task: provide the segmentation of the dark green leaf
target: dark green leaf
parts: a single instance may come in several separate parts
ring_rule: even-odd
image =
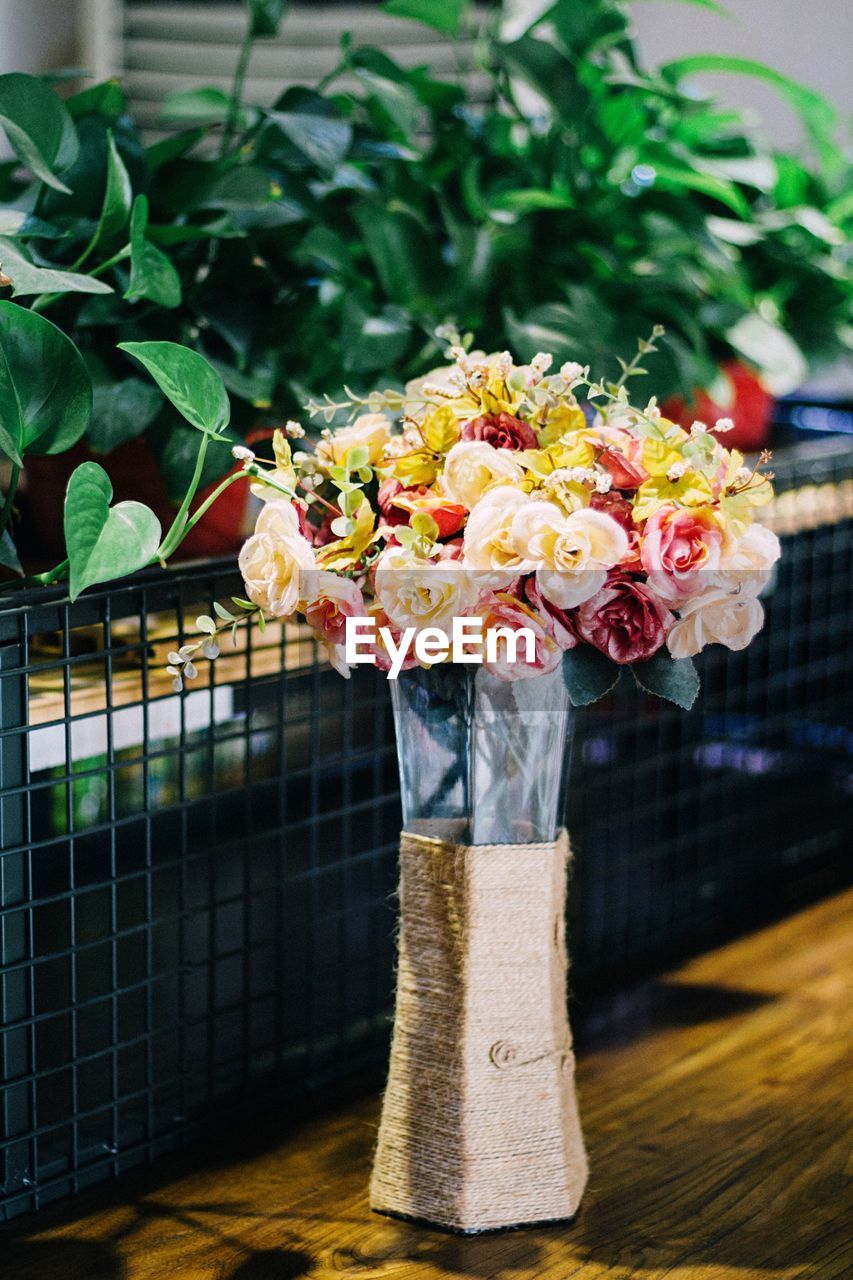
[[[250,28],[252,36],[257,37],[272,36],[277,35],[279,26],[288,8],[289,0],[248,0],[250,19]]]
[[[0,538],[0,565],[22,575],[23,569],[18,554],[11,536],[7,528]]]
[[[208,134],[208,128],[200,127],[166,137],[148,147],[145,153],[149,168],[153,172],[165,165],[183,156]]]
[[[686,710],[691,709],[699,693],[700,683],[698,674],[691,658],[673,659],[665,649],[661,649],[647,661],[631,664],[631,671],[638,685],[646,691],[668,700]]]
[[[309,159],[319,167],[332,171],[347,153],[352,137],[352,127],[348,121],[325,116],[296,113],[272,112],[270,117],[295,146]]]
[[[67,110],[55,93],[39,77],[14,72],[0,76],[0,126],[5,132],[10,145],[22,163],[46,184],[67,194],[69,190],[57,175],[71,165],[76,158],[79,146],[75,127]]]
[[[118,344],[119,348],[135,358],[144,366],[173,405],[191,425],[204,432],[214,436],[222,433],[230,420],[230,404],[221,378],[206,359],[197,352],[177,343],[149,341]]]
[[[386,306],[379,315],[370,316],[351,298],[345,307],[341,343],[344,359],[344,367],[349,372],[367,372],[394,367],[406,351],[410,339],[411,327],[406,311],[401,307]]]
[[[182,298],[182,289],[180,277],[166,255],[146,238],[148,207],[147,196],[139,195],[134,202],[131,220],[131,269],[128,287],[123,296],[128,301],[147,299],[167,309],[179,306]]]
[[[13,242],[7,239],[0,239],[0,264],[3,270],[13,281],[13,297],[29,296],[50,293],[75,293],[108,294],[113,292],[112,288],[103,281],[81,273],[35,266]]]
[[[12,460],[20,463],[25,453],[48,454],[63,452],[78,440],[87,429],[92,413],[92,386],[83,361],[71,340],[44,317],[7,301],[0,301],[0,447]]]
[[[161,532],[159,521],[150,509],[138,502],[123,502],[110,509],[112,486],[106,472],[95,462],[86,462],[77,467],[69,480],[64,507],[64,529],[70,568],[70,594],[72,601],[89,586],[123,577],[149,564],[156,554]]]
[[[126,168],[117,150],[111,131],[108,136],[107,173],[103,204],[98,222],[90,242],[78,262],[78,266],[86,259],[102,240],[108,240],[119,233],[126,224],[131,210],[132,196],[131,182]]]
[[[129,377],[120,381],[95,381],[92,419],[87,434],[87,441],[95,452],[108,453],[123,443],[141,434],[153,421],[163,405],[163,399],[157,387],[137,377]]]
[[[450,36],[457,36],[462,16],[468,7],[468,0],[386,0],[382,7],[384,11],[390,15],[418,21]]]
[[[601,698],[615,686],[621,676],[621,668],[598,650],[586,644],[581,644],[564,654],[562,669],[564,680],[572,705],[577,706],[587,705]]]

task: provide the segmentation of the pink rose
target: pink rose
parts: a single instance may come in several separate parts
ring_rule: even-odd
[[[523,637],[519,639],[516,651],[516,660],[512,662],[507,639],[498,636],[497,643],[497,655],[494,663],[484,659],[483,665],[493,674],[504,680],[514,680],[552,671],[561,661],[562,651],[535,612],[514,598],[501,593],[496,595],[483,613],[484,656],[488,632],[498,629],[516,632],[526,627],[534,637],[534,660],[528,664],[526,643]]]
[[[647,521],[642,535],[641,562],[658,597],[675,604],[696,594],[701,588],[701,579],[696,576],[700,570],[716,571],[719,567],[724,540],[723,532],[713,510],[708,507],[687,510],[668,505],[658,509]]]
[[[374,606],[369,610],[369,615],[375,622],[374,639],[372,643],[365,639],[361,643],[361,653],[373,652],[376,666],[379,670],[387,673],[392,665],[391,658],[380,637],[380,628],[386,628],[390,631],[395,647],[401,643],[401,630],[391,623],[387,615],[380,607]],[[402,662],[400,670],[409,670],[419,665],[413,643]]]
[[[537,584],[535,575],[530,575],[524,582],[524,593],[528,601],[536,611],[548,631],[563,652],[573,648],[580,642],[570,612],[559,608],[544,597]]]
[[[305,615],[309,625],[317,631],[323,639],[334,645],[344,644],[347,617],[362,616],[367,612],[361,589],[351,580],[325,570],[319,570],[316,574],[306,575],[312,586],[314,599],[306,606]]]
[[[518,450],[536,448],[538,443],[535,432],[529,424],[505,411],[498,414],[488,414],[463,424],[461,431],[461,439],[467,441],[476,440],[488,443],[497,449]]]
[[[575,624],[580,638],[600,650],[617,663],[624,664],[648,659],[663,645],[667,630],[674,616],[643,581],[617,570],[612,573],[603,588],[575,610]]]

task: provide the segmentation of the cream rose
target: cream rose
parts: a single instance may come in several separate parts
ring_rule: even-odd
[[[275,501],[267,504],[258,517],[254,533],[243,546],[239,556],[239,565],[244,581],[248,598],[266,612],[276,617],[287,617],[296,610],[300,597],[300,577],[302,572],[315,569],[314,555],[310,544],[300,531],[298,518],[294,507],[286,501]]]
[[[586,507],[566,515],[553,502],[531,501],[515,513],[511,528],[511,541],[517,555],[536,569],[537,585],[546,599],[561,609],[573,608],[589,599],[604,585],[607,569],[619,564],[629,552],[629,541],[625,530],[610,516]]]
[[[763,607],[756,598],[745,596],[735,596],[724,590],[715,588],[691,600],[681,608],[681,616],[670,630],[665,643],[674,659],[697,655],[707,644],[718,643],[732,650],[742,650],[747,646],[762,627],[764,619]]]
[[[468,614],[477,605],[479,590],[473,576],[464,569],[461,562],[453,560],[435,561],[413,555],[392,546],[384,552],[376,568],[374,582],[375,599],[392,624],[402,630],[409,626],[420,630],[426,627],[439,627],[451,636],[453,617]]]
[[[520,510],[530,502],[529,496],[522,491],[509,486],[500,486],[487,494],[477,505],[469,517],[463,536],[463,564],[467,568],[499,575],[482,582],[495,590],[507,585],[520,574],[532,571],[536,566],[536,562],[518,553],[513,537],[513,524]]]
[[[316,450],[316,456],[324,461],[340,465],[344,463],[349,451],[360,446],[367,449],[370,464],[375,465],[382,460],[386,444],[390,437],[390,426],[387,418],[382,414],[366,414],[360,416],[349,426],[338,429],[330,436],[321,440]]]
[[[498,450],[485,441],[461,441],[454,445],[447,454],[440,487],[451,501],[462,505],[470,510],[480,502],[488,489],[500,481],[507,481],[514,485],[522,481],[523,473],[508,451]]]
[[[765,526],[752,524],[740,539],[731,542],[721,558],[719,569],[713,576],[713,585],[733,595],[757,597],[770,580],[772,568],[781,555],[781,547],[777,535]]]

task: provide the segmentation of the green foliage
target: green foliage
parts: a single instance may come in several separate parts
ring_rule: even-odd
[[[621,667],[593,647],[584,644],[566,652],[563,657],[562,673],[572,706],[584,706],[596,701],[614,688],[621,675]]]
[[[46,318],[3,300],[0,304],[0,448],[17,465],[22,465],[25,453],[54,454],[70,448],[86,431],[92,414],[92,386],[82,358],[70,339]]]
[[[77,467],[69,480],[64,509],[64,527],[69,563],[70,596],[72,601],[89,586],[127,575],[149,564],[156,554],[160,538],[160,525],[154,513],[140,502],[127,501],[110,508],[112,486],[106,472],[95,462],[86,462]]]
[[[699,693],[700,681],[694,664],[691,658],[673,659],[666,650],[659,650],[650,660],[633,664],[631,669],[636,682],[642,689],[672,702],[684,710],[691,709]]]
[[[78,150],[78,139],[70,116],[60,100],[42,79],[16,72],[0,76],[0,123],[15,154],[40,180],[50,187],[65,192],[69,190],[58,175],[74,163]]]
[[[190,424],[210,437],[220,437],[230,420],[230,404],[222,379],[209,362],[196,352],[179,344],[169,342],[119,343],[119,349],[132,356],[142,364],[177,410]]]
[[[648,362],[648,392],[661,398],[711,383],[721,360],[739,354],[782,385],[851,341],[850,275],[845,253],[853,212],[832,110],[818,95],[756,62],[705,54],[650,69],[631,41],[625,6],[616,0],[553,0],[511,42],[501,38],[501,14],[456,0],[389,0],[386,9],[452,36],[477,26],[478,101],[460,85],[397,64],[386,52],[343,43],[339,69],[318,89],[290,88],[269,108],[242,101],[245,55],[230,94],[217,87],[172,94],[163,117],[187,128],[146,148],[129,116],[121,87],[111,80],[62,101],[44,81],[16,73],[0,77],[0,123],[22,167],[7,164],[0,175],[0,262],[18,300],[15,317],[47,315],[82,354],[96,384],[88,444],[105,453],[144,431],[174,495],[195,477],[199,441],[184,421],[210,435],[200,473],[206,485],[231,466],[228,439],[298,414],[307,397],[346,386],[365,401],[378,382],[397,386],[441,361],[434,327],[449,320],[493,350],[511,347],[523,358],[544,349],[606,370],[659,320],[668,333]],[[809,143],[805,156],[772,153],[745,118],[701,93],[703,75],[721,72],[762,77],[802,114]],[[275,35],[288,7],[283,0],[246,0],[247,40]],[[55,451],[80,437],[82,382],[56,382],[56,401],[73,392],[69,428],[38,434]],[[114,347],[118,330],[128,351],[154,359],[148,368],[182,418]],[[21,456],[14,407],[4,408],[2,449]],[[180,347],[180,372],[162,354]]]

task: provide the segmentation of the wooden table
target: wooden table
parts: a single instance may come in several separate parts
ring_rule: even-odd
[[[290,1280],[295,1277],[459,1280],[640,1278],[680,1280],[842,1280],[853,1275],[850,1124],[853,1099],[851,891],[714,952],[596,1010],[596,1025],[580,1055],[580,1096],[593,1169],[589,1190],[575,1225],[460,1239],[370,1214],[366,1200],[366,1182],[377,1117],[376,1094],[300,1123],[262,1120],[241,1136],[174,1158],[0,1232],[0,1275],[9,1280]]]

